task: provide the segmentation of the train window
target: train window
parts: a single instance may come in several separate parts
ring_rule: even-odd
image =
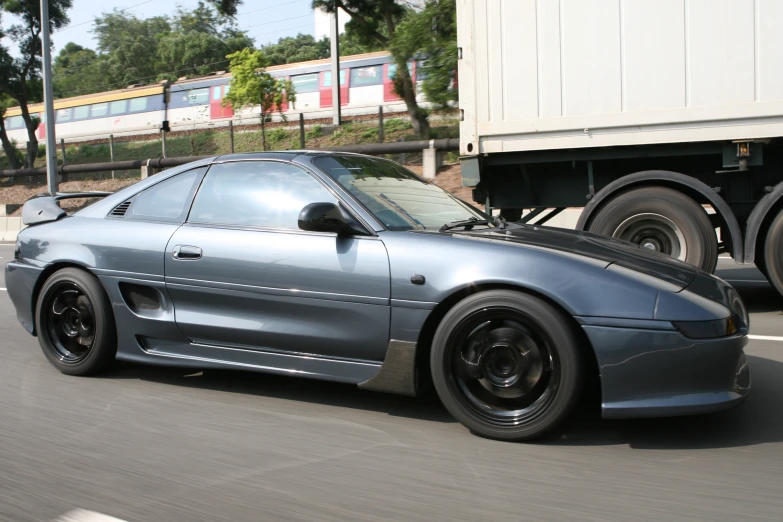
[[[147,106],[147,102],[148,98],[144,97],[129,100],[129,112],[140,112],[146,110]]]
[[[188,95],[189,105],[203,105],[208,104],[209,100],[209,91],[208,87],[203,89],[196,89],[189,91]]]
[[[213,101],[219,101],[221,98],[221,86],[217,86],[213,88],[213,93],[212,97]]]
[[[382,66],[372,66],[368,67],[351,68],[351,87],[357,87],[374,85],[378,85],[382,83]]]
[[[109,113],[112,115],[117,115],[124,114],[127,110],[127,104],[128,104],[127,100],[119,100],[117,101],[111,102],[109,109]]]
[[[427,70],[426,61],[422,60],[418,62],[417,72],[417,76],[416,80],[419,81],[424,80],[427,76]]]
[[[91,105],[91,109],[90,116],[94,118],[99,117],[103,117],[107,115],[108,111],[108,103],[100,103]]]
[[[6,119],[6,126],[7,130],[19,129],[24,127],[24,121],[22,116],[14,116]]]
[[[292,76],[291,79],[296,93],[301,93],[316,92],[319,90],[318,79],[318,73],[311,74],[307,74]]]
[[[60,123],[61,122],[67,122],[71,120],[72,114],[72,109],[59,109],[56,113],[56,122]]]
[[[396,77],[397,65],[398,64],[392,63],[388,65],[387,74],[387,78],[388,80],[392,80]],[[408,61],[407,66],[409,73],[412,71],[412,63]]]
[[[324,74],[324,78],[323,87],[332,87],[332,78],[331,71],[325,71]],[[346,76],[345,75],[345,70],[340,70],[340,85],[345,85]]]
[[[73,117],[74,120],[80,120],[88,118],[90,114],[90,108],[89,104],[84,106],[76,107],[74,108]]]

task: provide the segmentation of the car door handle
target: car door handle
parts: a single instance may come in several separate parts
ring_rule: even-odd
[[[191,246],[178,245],[173,248],[172,257],[177,260],[199,260],[202,256],[202,251],[199,247]]]

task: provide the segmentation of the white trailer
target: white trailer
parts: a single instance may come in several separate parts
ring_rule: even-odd
[[[783,0],[457,0],[463,185],[475,187],[473,199],[512,219],[538,219],[541,224],[565,207],[584,207],[577,228],[622,238],[667,253],[708,270],[714,270],[719,252],[728,252],[740,263],[756,263],[783,294],[783,43]]]

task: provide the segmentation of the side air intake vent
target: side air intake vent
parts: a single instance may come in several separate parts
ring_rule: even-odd
[[[153,311],[161,309],[161,295],[156,289],[146,286],[122,282],[120,288],[124,299],[131,309],[138,313],[142,313],[145,311]]]
[[[110,212],[110,216],[116,217],[120,217],[124,216],[130,206],[132,202],[130,201],[125,201],[116,207]]]

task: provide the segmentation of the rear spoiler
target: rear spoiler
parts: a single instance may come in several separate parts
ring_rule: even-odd
[[[59,193],[52,197],[48,194],[42,194],[29,200],[23,205],[22,212],[22,222],[26,225],[33,225],[48,222],[56,221],[63,217],[67,214],[65,210],[59,207],[58,201],[66,199],[93,198],[107,197],[115,193],[111,192],[93,191],[91,192]]]

